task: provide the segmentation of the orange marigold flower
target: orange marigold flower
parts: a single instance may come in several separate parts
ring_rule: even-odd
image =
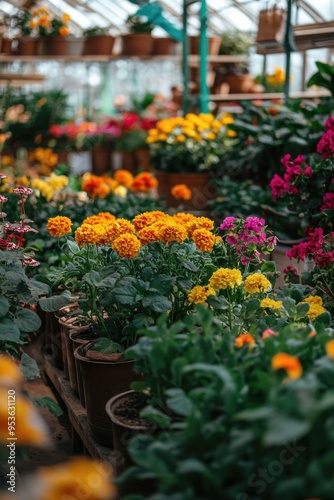
[[[105,184],[109,186],[111,191],[113,192],[119,187],[119,183],[114,179],[107,176],[103,176],[100,178],[102,178],[105,183]]]
[[[245,291],[250,294],[265,292],[269,291],[271,288],[271,284],[269,280],[263,274],[259,273],[254,273],[250,275],[245,279]]]
[[[142,172],[135,177],[132,184],[131,189],[136,192],[146,192],[151,190],[157,187],[158,186],[158,182],[157,180],[151,173],[147,172]]]
[[[110,222],[116,220],[116,217],[108,212],[102,212],[98,214],[90,216],[83,220],[82,224],[100,224],[104,222]]]
[[[187,232],[184,226],[180,224],[167,222],[163,224],[162,225],[160,229],[160,239],[165,243],[171,243],[174,241],[181,243],[187,238]]]
[[[208,297],[215,294],[215,292],[213,289],[203,286],[198,285],[194,287],[193,287],[188,294],[188,299],[190,303],[198,304],[199,303],[205,303]]]
[[[12,386],[20,384],[23,382],[23,376],[21,371],[19,367],[9,356],[0,354],[0,386]]]
[[[68,27],[67,26],[63,26],[61,27],[60,27],[58,32],[61,37],[67,37],[70,33],[70,31]]]
[[[186,184],[177,184],[171,189],[171,193],[174,198],[178,200],[190,200],[192,196],[192,192],[191,191],[187,186]]]
[[[132,173],[127,170],[123,169],[119,169],[121,170],[117,170],[114,174],[114,179],[121,185],[127,188],[129,188],[132,186],[134,178],[132,174]]]
[[[94,198],[99,197],[104,198],[110,194],[111,189],[109,184],[106,182],[105,178],[101,177],[91,174],[85,174],[83,177],[82,190],[87,192],[89,194]]]
[[[128,258],[128,259],[137,257],[140,249],[141,248],[141,244],[138,238],[133,234],[125,233],[127,234],[123,234],[114,240],[112,247],[118,254],[122,258]]]
[[[332,359],[334,359],[334,340],[330,340],[326,345],[326,352],[328,356]]]
[[[239,269],[220,268],[213,273],[209,281],[209,285],[215,290],[225,289],[229,287],[233,288],[233,287],[241,285],[242,281],[242,275]]]
[[[202,229],[213,230],[214,226],[214,221],[206,217],[195,217],[197,218],[191,220],[187,223],[186,224],[187,231],[189,237],[192,237],[193,232],[197,229]]]
[[[164,212],[160,211],[152,211],[150,212],[144,212],[135,216],[135,217],[132,222],[133,222],[135,229],[137,232],[139,231],[145,227],[150,225],[156,223],[157,219],[165,219],[169,217]]]
[[[114,500],[118,497],[116,487],[111,483],[112,473],[110,467],[106,464],[92,459],[81,457],[75,457],[68,462],[55,465],[51,467],[43,467],[37,471],[37,475],[36,488],[43,486],[43,499],[47,500],[58,499],[76,499],[84,497],[91,500]],[[41,498],[37,489],[34,493],[33,484],[31,487],[29,498]]]
[[[110,245],[114,240],[120,236],[125,233],[133,233],[135,228],[133,224],[127,220],[122,218],[119,218],[107,224],[105,228],[105,232],[106,242]]]
[[[253,336],[249,333],[244,333],[235,338],[235,339],[234,343],[235,347],[240,348],[247,344],[249,344],[249,348],[251,349],[253,348],[255,344],[255,340]]]
[[[188,222],[194,219],[196,219],[196,216],[190,213],[179,212],[173,215],[173,219],[177,222],[184,225]]]
[[[71,227],[73,224],[70,218],[63,216],[55,216],[57,217],[49,218],[47,225],[47,229],[52,237],[61,237],[67,234],[71,233]]]
[[[211,232],[206,229],[197,229],[193,232],[192,237],[194,242],[195,242],[197,249],[203,252],[211,252],[213,248],[215,241],[215,236]]]
[[[106,228],[104,224],[97,224],[93,225],[89,224],[82,224],[75,232],[75,240],[77,244],[81,247],[87,244],[96,244],[100,245],[106,243]]]
[[[273,369],[276,370],[282,369],[285,370],[290,380],[291,379],[297,379],[301,377],[302,373],[302,366],[299,359],[296,357],[283,352],[275,354],[272,359],[271,364]]]
[[[61,18],[63,23],[66,23],[70,21],[71,20],[71,16],[69,14],[65,13],[63,13]]]
[[[158,224],[152,224],[152,225],[145,227],[139,231],[138,231],[137,235],[140,240],[142,245],[147,245],[152,242],[158,241],[160,236],[160,228]]]

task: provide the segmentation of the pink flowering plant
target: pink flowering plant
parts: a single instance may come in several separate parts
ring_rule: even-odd
[[[20,359],[22,346],[28,341],[30,333],[40,329],[41,321],[34,309],[40,296],[48,293],[49,287],[28,276],[28,269],[38,266],[39,262],[34,259],[34,254],[32,250],[24,247],[25,235],[29,232],[38,232],[29,225],[32,221],[27,218],[25,212],[25,203],[29,195],[33,192],[30,188],[19,186],[12,191],[18,196],[18,204],[20,208],[20,220],[16,222],[7,222],[4,207],[8,200],[4,195],[0,194],[0,319],[0,352],[5,352]],[[4,174],[0,174],[1,179],[7,178]]]

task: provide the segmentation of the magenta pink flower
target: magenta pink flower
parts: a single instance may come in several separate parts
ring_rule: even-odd
[[[3,195],[0,194],[0,203],[3,203],[8,202],[8,198]]]
[[[244,222],[244,228],[247,230],[253,231],[256,232],[256,233],[261,231],[265,224],[265,220],[262,218],[254,217],[250,216],[246,218]]]
[[[328,129],[325,134],[324,133],[317,145],[317,152],[321,154],[324,159],[329,158],[327,157],[333,156],[334,152],[334,129]]]
[[[220,229],[223,230],[231,230],[235,228],[235,224],[236,218],[231,216],[225,218],[220,226]]]
[[[283,269],[283,273],[286,274],[288,274],[290,272],[294,274],[294,275],[298,275],[298,273],[297,269],[293,266],[287,266]]]
[[[324,127],[327,130],[334,130],[334,118],[333,116],[329,116],[326,121]]]
[[[326,209],[334,210],[334,192],[327,192],[329,193],[325,193],[323,197],[323,204],[320,208],[321,212],[322,211]]]

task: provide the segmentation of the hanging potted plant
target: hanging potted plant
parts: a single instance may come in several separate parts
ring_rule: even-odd
[[[135,15],[130,15],[126,21],[126,26],[128,30],[128,34],[122,36],[122,55],[131,56],[146,56],[151,54],[153,46],[153,38],[151,34],[154,27],[154,25],[147,21],[143,17]]]
[[[115,37],[109,34],[109,29],[97,26],[92,28],[91,28],[84,31],[84,35],[85,39],[83,55],[111,55],[115,41]]]

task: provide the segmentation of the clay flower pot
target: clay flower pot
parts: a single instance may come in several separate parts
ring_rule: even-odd
[[[38,38],[28,38],[22,37],[17,40],[17,46],[16,53],[17,55],[28,56],[34,56],[38,54],[39,43],[40,39]]]
[[[152,55],[171,55],[175,54],[176,47],[178,42],[172,38],[170,37],[153,37],[153,44]]]
[[[43,39],[42,51],[43,55],[54,56],[81,56],[83,49],[84,39],[76,38],[54,37],[47,37]]]
[[[97,35],[95,36],[90,36],[85,39],[84,46],[83,55],[111,55],[114,46],[115,38],[110,35]]]
[[[153,47],[153,38],[151,34],[145,33],[137,33],[135,34],[127,34],[122,36],[122,55],[131,56],[136,56],[140,57],[150,55],[152,51]]]
[[[218,55],[221,43],[221,37],[209,37],[207,38],[208,42],[208,55]],[[194,55],[198,55],[199,53],[200,41],[199,36],[190,36],[189,39],[189,50],[190,54]]]

